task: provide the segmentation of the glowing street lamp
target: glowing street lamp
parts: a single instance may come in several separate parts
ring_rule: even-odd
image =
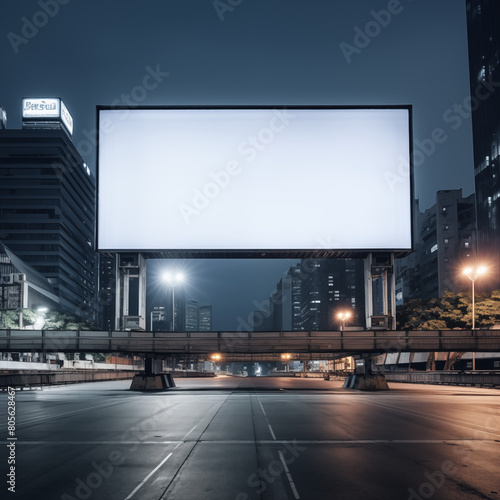
[[[338,318],[342,321],[341,326],[341,331],[344,331],[346,323],[346,320],[350,318],[351,317],[351,313],[349,311],[345,311],[338,314]]]
[[[164,281],[166,281],[172,288],[172,331],[175,331],[175,295],[174,291],[176,285],[181,283],[184,281],[184,277],[182,273],[177,273],[175,274],[170,272],[166,272],[163,276]]]
[[[482,266],[478,266],[480,267],[474,268],[468,267],[463,270],[463,274],[464,274],[468,277],[472,284],[472,330],[476,329],[475,328],[475,282],[480,275],[484,275],[487,271],[486,267]],[[475,369],[475,352],[473,352],[473,361],[472,365],[473,372]]]
[[[479,276],[485,274],[487,270],[483,265],[479,267],[475,268],[468,267],[463,270],[463,274],[464,274],[468,277],[472,284],[472,330],[476,329],[475,328],[475,282]]]
[[[282,353],[281,356],[281,360],[285,365],[287,373],[290,369],[289,363],[292,357],[290,353]]]

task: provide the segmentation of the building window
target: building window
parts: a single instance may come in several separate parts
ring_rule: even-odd
[[[447,244],[449,243],[449,240],[448,239],[444,239],[444,243]]]

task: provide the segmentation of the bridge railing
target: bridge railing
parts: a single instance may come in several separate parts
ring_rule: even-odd
[[[20,330],[0,330],[0,351],[9,352],[117,352],[174,354],[179,353],[205,354],[213,352],[250,354],[255,353],[299,353],[312,352],[316,353],[377,352],[393,352],[410,351],[414,352],[443,351],[467,352],[471,351],[500,352],[500,334],[499,330],[405,331],[372,331],[254,332],[158,332],[136,331],[82,331]]]

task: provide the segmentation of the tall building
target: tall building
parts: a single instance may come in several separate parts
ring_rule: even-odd
[[[414,215],[417,226],[418,236],[415,251],[408,256],[396,261],[396,293],[397,303],[401,304],[413,298],[420,298],[424,300],[441,296],[447,290],[456,292],[469,284],[465,282],[461,272],[467,262],[471,262],[476,257],[475,226],[475,199],[474,194],[464,198],[461,189],[438,191],[436,195],[436,204],[423,212],[417,210]]]
[[[302,262],[302,288],[301,292],[302,304],[301,310],[302,322],[301,328],[306,331],[319,330],[335,330],[340,328],[339,313],[348,310],[351,314],[350,325],[364,326],[364,276],[363,261],[354,259],[327,259]]]
[[[352,259],[328,259],[322,260],[304,260],[298,265],[292,267],[282,277],[269,301],[269,310],[263,310],[257,318],[257,312],[254,313],[254,324],[259,325],[259,329],[293,331],[301,331],[334,330],[339,328],[340,324],[338,317],[339,313],[348,309],[352,314],[350,325],[364,326],[364,278],[363,261]]]
[[[99,279],[97,301],[97,309],[98,323],[99,327],[105,330],[115,330],[116,293],[115,289],[116,281],[116,269],[117,263],[116,254],[102,253],[99,256]]]
[[[212,305],[210,304],[199,305],[199,331],[212,331]]]
[[[166,320],[166,310],[164,306],[154,306],[152,312],[151,310],[151,314],[150,323],[151,331],[168,331],[169,327]]]
[[[474,166],[476,193],[478,246],[478,257],[489,267],[490,287],[500,288],[500,90],[497,85],[500,80],[500,3],[496,0],[466,0],[467,13],[470,81],[474,156]]]
[[[197,301],[192,300],[187,303],[186,308],[186,317],[185,321],[186,331],[199,331],[199,307]]]
[[[289,272],[283,274],[281,279],[277,286],[276,292],[272,295],[270,300],[274,307],[273,314],[273,320],[272,329],[275,331],[291,331],[292,329],[293,306],[292,295],[292,274]]]
[[[97,268],[97,255],[94,250],[95,194],[95,180],[74,145],[67,131],[59,123],[41,124],[39,129],[34,121],[29,128],[18,130],[0,130],[0,239],[19,257],[47,278],[59,299],[60,309],[92,321],[96,320],[95,309]]]

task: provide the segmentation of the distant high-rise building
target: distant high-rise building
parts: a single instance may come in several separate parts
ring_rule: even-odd
[[[272,329],[275,331],[291,331],[292,329],[293,306],[292,293],[292,283],[293,281],[291,272],[288,272],[283,274],[281,279],[277,286],[277,290],[271,297],[271,302],[273,306],[273,312],[272,310],[273,320]]]
[[[21,130],[0,130],[0,239],[19,257],[47,278],[59,299],[59,308],[88,320],[96,321],[96,300],[97,256],[94,250],[95,200],[95,180],[74,145],[67,130],[63,128],[34,127]]]
[[[329,259],[327,260],[315,260],[302,262],[302,306],[301,310],[302,322],[302,329],[309,331],[318,330],[334,330],[339,329],[340,325],[338,314],[347,310],[352,315],[348,323],[354,326],[364,326],[364,304],[363,261],[354,259]]]
[[[166,320],[166,310],[165,306],[154,306],[151,312],[151,331],[169,331],[169,327]]]
[[[496,0],[466,0],[467,14],[470,80],[473,136],[477,216],[478,257],[489,269],[489,287],[500,287],[500,92],[497,85],[500,80],[500,3]]]
[[[199,324],[198,331],[212,331],[212,304],[199,305]]]
[[[99,327],[105,330],[115,330],[116,294],[115,288],[116,278],[116,254],[107,254],[101,253],[99,260],[99,281],[97,301],[97,307],[98,323]]]
[[[436,204],[423,212],[417,210],[414,215],[418,236],[414,252],[408,256],[396,261],[396,302],[400,304],[414,298],[428,299],[441,296],[446,290],[457,291],[467,285],[461,273],[467,262],[475,258],[475,203],[474,194],[464,198],[461,189],[437,191]]]
[[[258,311],[254,312],[254,321],[259,330],[308,331],[327,330],[339,329],[338,312],[348,309],[352,312],[351,325],[364,326],[364,290],[363,261],[351,259],[331,259],[317,260],[304,260],[298,265],[292,267],[282,277],[269,301],[269,310]],[[270,321],[267,316],[271,317]]]
[[[199,307],[197,301],[192,300],[187,303],[186,308],[186,316],[185,323],[186,331],[199,331]]]

